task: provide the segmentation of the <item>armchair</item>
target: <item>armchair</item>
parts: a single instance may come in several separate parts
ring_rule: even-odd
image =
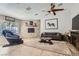
[[[8,30],[3,30],[3,32],[2,33],[9,43],[9,45],[6,45],[3,47],[13,45],[22,44],[23,42],[24,41],[20,38],[21,37],[17,35]]]

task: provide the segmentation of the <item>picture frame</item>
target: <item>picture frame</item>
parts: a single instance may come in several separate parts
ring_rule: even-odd
[[[15,18],[7,16],[5,16],[5,20],[8,21],[10,21],[15,22]]]
[[[45,22],[45,29],[58,29],[58,18],[53,18],[55,19],[46,19]]]
[[[30,21],[30,25],[33,25],[33,21]]]

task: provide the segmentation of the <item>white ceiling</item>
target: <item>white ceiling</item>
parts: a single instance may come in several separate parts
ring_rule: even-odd
[[[29,18],[30,20],[31,17],[35,17],[38,18],[39,16],[42,17],[46,14],[48,13],[46,12],[42,12],[42,10],[44,10],[48,11],[50,7],[49,8],[50,4],[48,3],[0,3],[0,13],[1,15],[5,15],[15,17],[19,19],[20,19],[24,20]],[[26,10],[27,7],[31,7],[31,10],[27,11],[29,10]],[[36,17],[35,14],[38,14]]]

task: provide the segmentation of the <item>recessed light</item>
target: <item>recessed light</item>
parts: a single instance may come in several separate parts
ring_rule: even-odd
[[[39,15],[37,12],[35,15]]]
[[[27,11],[31,10],[31,7],[27,7],[26,10],[29,10]]]

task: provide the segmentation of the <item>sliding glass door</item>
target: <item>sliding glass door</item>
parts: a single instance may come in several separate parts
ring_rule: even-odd
[[[19,34],[20,30],[19,32],[19,22],[17,21],[14,22],[10,21],[5,21],[1,23],[0,26],[0,37],[2,35],[2,31],[6,29],[11,31],[16,34]]]

